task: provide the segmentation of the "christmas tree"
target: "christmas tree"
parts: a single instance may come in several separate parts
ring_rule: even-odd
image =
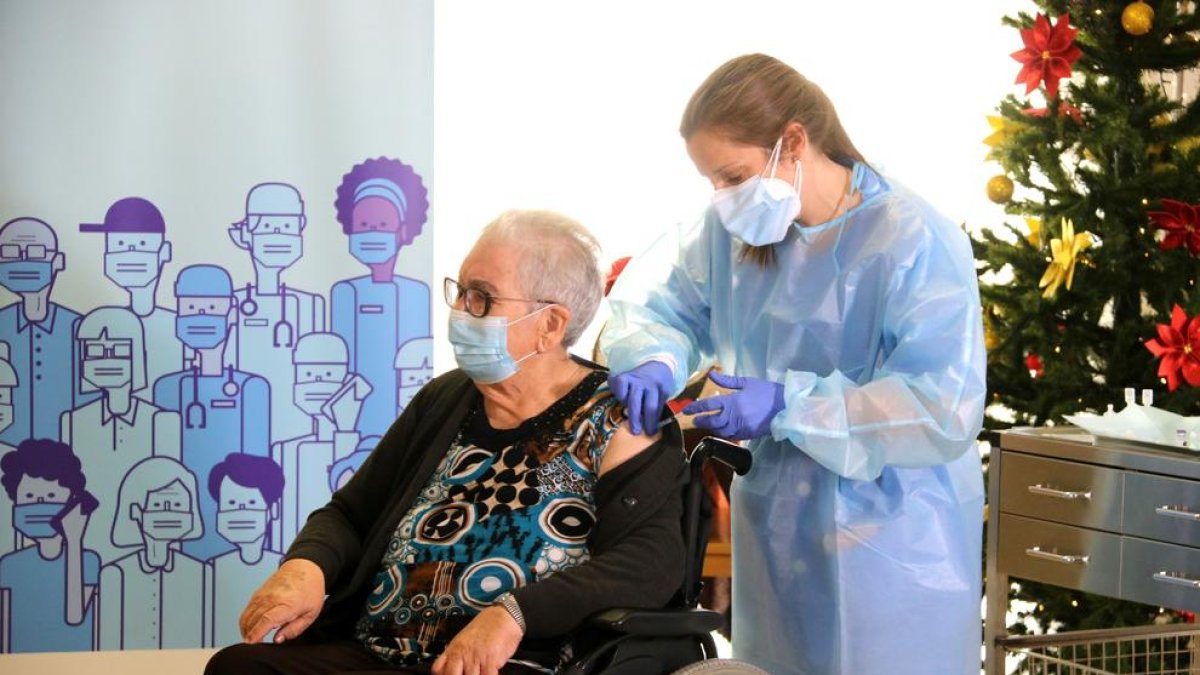
[[[1003,19],[1014,31],[1018,91],[999,103],[986,144],[1000,171],[987,185],[988,198],[1005,205],[1006,223],[973,236],[980,267],[991,400],[987,428],[1061,423],[1064,414],[1122,406],[1124,388],[1155,389],[1155,406],[1188,415],[1200,414],[1200,305],[1196,288],[1200,259],[1200,104],[1185,92],[1200,60],[1199,22],[1193,2],[1106,2],[1086,0],[1031,1],[1030,12]],[[1036,603],[1034,613],[1044,628],[1055,622],[1066,629],[1146,623],[1160,610],[1033,584],[1022,584],[1021,596]]]

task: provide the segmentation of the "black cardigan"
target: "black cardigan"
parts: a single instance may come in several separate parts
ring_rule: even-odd
[[[309,642],[351,637],[390,538],[450,447],[471,406],[482,396],[470,379],[456,369],[424,385],[350,481],[324,507],[313,512],[284,558],[309,560],[318,565],[324,574],[327,598],[321,614],[302,637]],[[681,585],[685,551],[681,532],[682,486],[687,479],[678,425],[663,425],[661,440],[600,478],[595,485],[596,523],[588,539],[590,560],[513,591],[525,615],[527,639],[552,637],[568,633],[591,614],[609,607],[659,608],[665,606]]]

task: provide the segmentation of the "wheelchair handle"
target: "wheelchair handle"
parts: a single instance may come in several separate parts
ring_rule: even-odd
[[[709,436],[701,440],[693,451],[689,461],[691,465],[702,467],[704,462],[709,459],[713,459],[726,465],[739,475],[746,475],[752,466],[752,456],[749,450],[735,443],[717,437]],[[699,460],[699,464],[695,463]]]

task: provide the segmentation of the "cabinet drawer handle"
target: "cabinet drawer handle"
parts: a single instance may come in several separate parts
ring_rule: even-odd
[[[1033,494],[1061,499],[1068,500],[1090,500],[1092,495],[1091,491],[1063,491],[1037,484],[1028,486],[1028,491]]]
[[[1156,513],[1160,515],[1187,520],[1191,520],[1195,521],[1200,520],[1200,513],[1191,512],[1184,507],[1179,507],[1166,505],[1155,508]]]
[[[1089,556],[1085,555],[1065,555],[1044,551],[1039,547],[1035,546],[1025,550],[1026,555],[1037,558],[1064,564],[1074,564],[1078,563],[1084,565],[1088,564]]]
[[[1153,581],[1184,586],[1195,589],[1200,589],[1200,580],[1195,580],[1187,577],[1179,573],[1169,572],[1163,572],[1153,573]]]

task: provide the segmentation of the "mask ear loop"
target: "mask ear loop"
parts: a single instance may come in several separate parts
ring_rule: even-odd
[[[783,137],[781,136],[778,140],[773,149],[768,161],[768,166],[770,170],[770,178],[775,178],[778,165],[781,155]],[[764,174],[766,171],[764,168]]]

